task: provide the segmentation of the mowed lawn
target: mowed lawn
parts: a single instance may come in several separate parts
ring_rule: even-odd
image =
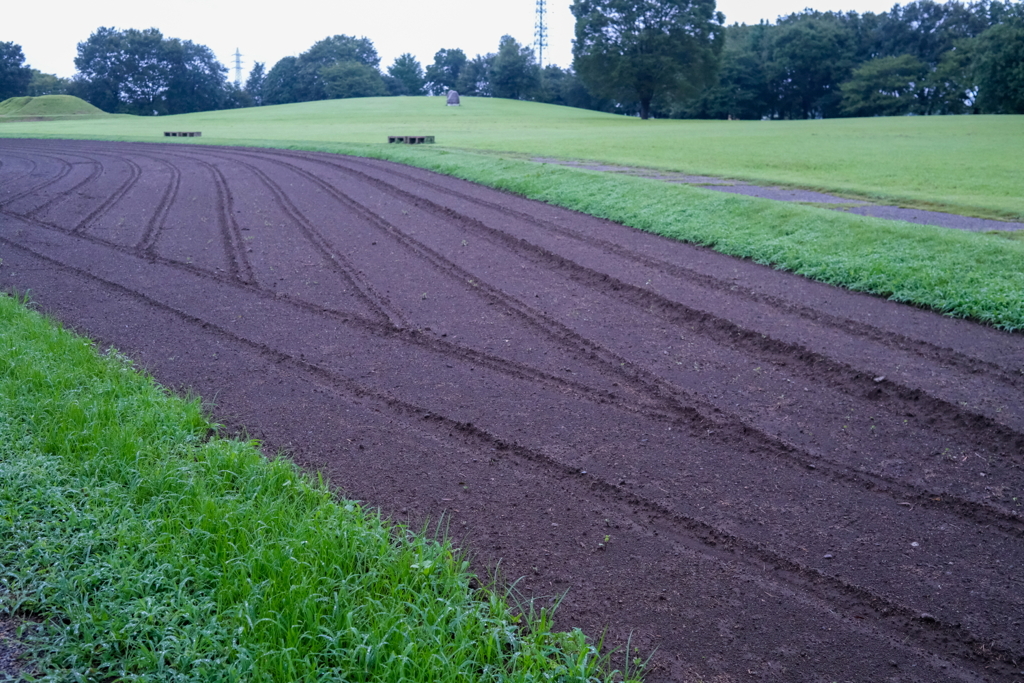
[[[642,120],[558,106],[489,98],[463,98],[461,107],[447,107],[440,97],[403,97],[336,100],[155,118],[126,116],[50,121],[0,123],[0,136],[66,136],[130,140],[158,140],[164,130],[201,130],[204,143],[296,145],[347,143],[381,145],[389,135],[436,135],[436,148],[508,153],[518,156],[590,160],[798,186],[983,216],[1024,219],[1024,116],[952,116],[792,121],[734,121]]]

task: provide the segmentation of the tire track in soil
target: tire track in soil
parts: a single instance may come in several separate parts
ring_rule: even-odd
[[[505,456],[540,463],[553,479],[568,482],[582,490],[600,491],[612,501],[603,503],[608,509],[617,505],[637,515],[660,521],[662,537],[674,536],[678,544],[690,547],[699,547],[705,553],[716,546],[727,545],[731,548],[728,560],[715,555],[715,562],[735,563],[751,573],[760,563],[769,563],[785,577],[782,583],[774,583],[772,590],[792,593],[799,604],[826,606],[847,615],[843,628],[852,633],[869,632],[868,640],[876,639],[876,650],[884,649],[879,643],[894,641],[905,630],[921,629],[910,635],[923,649],[913,657],[920,657],[922,653],[933,653],[932,658],[940,653],[960,661],[952,668],[956,671],[935,671],[946,679],[980,680],[986,678],[983,666],[995,667],[992,671],[998,680],[1012,680],[1012,667],[1004,666],[1016,656],[1010,651],[984,653],[984,645],[970,631],[953,623],[931,617],[924,619],[914,610],[899,601],[893,602],[866,589],[846,583],[795,557],[787,557],[769,548],[761,546],[755,541],[696,518],[665,507],[628,486],[619,485],[607,478],[579,474],[578,469],[541,451],[503,440],[500,436],[479,427],[470,427],[414,402],[404,401],[397,397],[379,393],[371,386],[360,385],[363,399],[372,399],[382,404],[382,410],[403,413],[409,420],[425,411],[430,419],[423,422],[438,422],[440,443],[445,443],[443,431],[472,435],[477,445],[469,447],[471,452],[485,451],[488,445],[500,450]],[[615,614],[615,609],[602,607],[596,600],[588,607],[572,606],[573,614],[581,616],[590,609],[605,616],[603,624],[609,623],[608,614]],[[755,652],[758,663],[768,666],[772,657],[769,651],[759,651],[752,640],[743,641],[743,651]],[[737,675],[744,673],[734,666],[721,662],[717,666],[702,671],[705,676],[717,671]],[[746,448],[754,441],[760,441],[760,433],[742,435],[738,448]],[[335,382],[335,369],[320,378],[340,391],[351,391]],[[195,311],[183,310],[181,314],[195,318],[190,325],[211,324]],[[285,357],[277,357],[282,362],[308,363],[300,356],[296,359],[285,352]],[[804,667],[799,679],[811,679],[812,670]],[[267,346],[261,353],[282,354],[282,350]],[[636,594],[632,587],[619,585],[624,595]],[[832,475],[816,471],[816,478],[831,481]],[[208,282],[216,281],[216,275],[203,272],[201,276]],[[639,599],[638,604],[651,608],[660,604]],[[256,343],[253,339],[239,337],[235,344]],[[526,520],[537,516],[535,510],[523,512]],[[248,285],[243,286],[235,283],[234,287],[240,291],[251,291]],[[648,406],[643,417],[650,418],[655,414]],[[229,337],[239,333],[224,328],[223,334]],[[570,562],[564,566],[569,573],[576,564]],[[730,607],[720,607],[720,614],[730,613]],[[703,645],[705,652],[714,652],[714,646]],[[928,676],[910,676],[910,679],[929,680]],[[541,544],[550,551],[557,550],[557,546]],[[805,636],[803,645],[814,647]],[[954,639],[954,644],[943,643],[943,639]],[[10,247],[14,242],[4,238],[4,243]],[[188,272],[188,268],[178,265],[180,272]],[[770,637],[761,633],[760,638],[766,642]],[[124,255],[130,253],[131,249],[122,247]],[[850,657],[845,666],[856,666],[849,663],[856,657]],[[521,553],[525,549],[518,546],[514,552]],[[731,614],[738,615],[737,608],[731,608]],[[855,619],[864,619],[865,624],[856,623]],[[657,661],[667,661],[663,654]],[[444,353],[448,352],[443,346],[438,349]],[[849,675],[859,678],[851,669]],[[439,460],[440,469],[447,467]],[[612,556],[602,552],[601,558]],[[408,337],[412,334],[407,331],[402,333]],[[269,298],[269,293],[265,292],[261,295]],[[387,499],[380,501],[387,507]],[[127,147],[138,152],[138,147]],[[135,295],[142,296],[141,292],[135,291]],[[675,651],[684,652],[693,648]],[[524,567],[522,562],[515,566]],[[660,632],[659,637],[667,636]],[[200,272],[195,269],[194,276]],[[790,618],[797,619],[793,613]]]
[[[617,295],[634,305],[657,313],[670,322],[697,322],[701,331],[717,344],[757,355],[765,362],[779,363],[795,358],[803,364],[795,367],[805,381],[819,381],[823,373],[842,381],[841,388],[851,397],[872,401],[876,406],[886,401],[893,404],[887,411],[906,414],[911,409],[919,416],[915,421],[938,433],[954,433],[944,425],[951,424],[971,433],[971,442],[998,448],[1009,442],[1016,452],[1024,452],[1024,436],[983,416],[967,414],[947,402],[924,395],[919,389],[901,386],[886,380],[879,382],[855,368],[801,348],[743,329],[731,322],[680,306],[647,290],[614,280],[576,264],[567,264],[564,258],[529,244],[524,250],[543,259],[553,268],[576,268],[576,277],[593,286],[611,286]],[[845,466],[780,439],[743,419],[674,386],[669,386],[648,375],[647,384],[636,387],[642,391],[666,394],[667,402],[661,406],[661,416],[678,415],[697,419],[694,425],[699,428],[714,425],[719,428],[755,432],[762,443],[775,445],[776,455],[802,467],[819,467],[836,481],[845,481],[890,494],[894,499],[934,508],[946,509],[978,523],[994,524],[1006,533],[1024,536],[1024,521],[1018,513],[973,501],[951,493],[906,484],[890,477]],[[490,236],[496,231],[473,219],[441,207],[382,182],[374,182],[391,194],[413,200],[448,218]],[[508,246],[514,251],[525,243],[501,232],[495,241]],[[446,261],[440,268],[458,272],[457,278],[464,280],[472,276]],[[612,358],[609,367],[624,360],[601,346],[602,353]],[[386,231],[400,232],[397,228],[376,215]],[[511,308],[520,302],[502,296],[502,301]],[[318,179],[310,178],[328,192],[331,188]],[[695,416],[685,406],[698,406]],[[371,207],[359,205],[362,211],[372,213]],[[499,291],[496,287],[488,286],[487,292]],[[570,330],[563,340],[574,333]]]
[[[779,578],[771,582],[776,588],[782,584],[805,595],[799,601],[826,607],[831,612],[841,605],[848,612],[856,612],[860,620],[870,613],[879,622],[888,622],[894,633],[889,638],[895,643],[900,629],[907,632],[924,647],[941,643],[948,649],[950,637],[960,642],[959,656],[967,660],[980,658],[988,661],[989,665],[1013,659],[997,650],[985,650],[985,642],[957,625],[944,623],[930,615],[924,615],[857,586],[845,583],[812,567],[782,556],[772,550],[694,518],[679,514],[620,486],[587,474],[542,454],[514,443],[510,444],[470,424],[457,422],[387,394],[382,394],[336,374],[325,368],[244,336],[145,294],[138,290],[45,255],[0,237],[0,242],[31,252],[37,257],[153,306],[167,311],[184,321],[254,350],[278,363],[286,363],[312,375],[355,397],[373,400],[390,411],[396,411],[406,416],[432,421],[435,427],[457,431],[478,442],[480,449],[512,454],[556,472],[563,478],[582,480],[586,489],[603,493],[628,506],[632,515],[645,514],[651,522],[661,527],[664,535],[683,545],[703,544],[705,553],[719,546],[726,547],[730,562],[737,562],[737,553],[745,562],[769,563]],[[671,522],[673,526],[666,528],[664,522]]]
[[[1014,389],[1024,388],[1024,372],[1010,373],[994,363],[986,363],[957,352],[870,326],[836,318],[813,309],[795,306],[776,297],[762,295],[745,288],[734,291],[735,286],[665,261],[644,256],[615,244],[491,202],[484,202],[433,183],[417,181],[431,189],[484,205],[514,218],[595,246],[638,263],[658,268],[696,283],[750,299],[872,341],[881,341],[892,349],[909,348],[925,359],[938,361],[973,374],[985,373],[987,379],[1001,382]],[[715,343],[736,345],[740,350],[766,354],[765,359],[795,357],[804,362],[808,372],[817,377],[823,369],[860,382],[861,389],[874,390],[879,384],[855,368],[794,344],[771,338],[766,344],[763,335],[741,327],[729,320],[703,312],[667,299],[649,290],[618,281],[611,281],[616,291],[637,305],[651,307],[672,322],[683,321],[700,324],[706,334],[714,334]],[[547,261],[552,268],[572,268],[595,284],[609,282],[607,277],[525,240],[489,227],[477,220],[366,174],[348,168],[342,163],[318,160],[321,164],[345,170],[441,215],[460,221],[468,228],[485,235],[513,250],[522,250]],[[966,412],[938,398],[944,414],[935,417],[948,418]],[[921,395],[916,389],[899,386],[903,393],[910,392],[909,400],[917,402]],[[981,418],[986,429],[1000,427],[985,417],[967,414],[968,419]],[[394,172],[394,176],[415,180],[408,174]],[[353,165],[360,165],[359,160],[345,160]],[[888,381],[886,386],[895,386],[894,382]]]
[[[73,167],[70,163],[58,157],[46,155],[39,155],[40,158],[46,158],[57,162],[62,170],[55,176],[22,190],[0,202],[0,207],[5,207],[18,200],[35,194],[47,187],[57,183],[70,173]],[[39,167],[38,163],[33,161],[33,167],[28,175],[32,176]]]
[[[486,201],[402,171],[392,171],[389,175],[418,183],[437,193],[476,203],[506,214],[518,221],[533,224],[544,229],[596,247],[639,264],[657,268],[704,287],[729,292],[730,296],[742,297],[754,302],[766,304],[774,308],[867,340],[882,342],[892,349],[909,350],[925,359],[935,361],[974,374],[985,373],[988,377],[1016,389],[1024,388],[1024,372],[1009,373],[1003,366],[965,355],[954,350],[858,321],[831,315],[819,309],[796,305],[790,301],[740,286],[677,264],[631,250],[609,240],[602,239],[500,204]],[[315,159],[318,164],[346,170],[349,166],[364,167],[379,171],[369,160],[350,157],[343,162]],[[395,187],[363,171],[361,175],[378,180],[384,187]],[[440,207],[438,208],[454,217],[462,217],[457,212]],[[431,203],[418,195],[407,193],[411,197]],[[299,154],[292,153],[294,158],[307,159]]]

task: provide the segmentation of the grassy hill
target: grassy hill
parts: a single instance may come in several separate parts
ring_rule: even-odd
[[[8,123],[0,127],[0,136],[92,137],[127,140],[162,140],[164,130],[199,130],[203,143],[314,147],[329,149],[335,144],[385,146],[388,134],[435,134],[438,149],[504,154],[522,158],[545,157],[591,160],[805,187],[896,203],[991,217],[1024,219],[1024,116],[903,117],[798,121],[695,121],[639,119],[551,105],[487,98],[463,98],[462,107],[447,107],[441,97],[403,97],[336,100],[164,117],[113,117],[43,122]]]
[[[64,120],[69,118],[100,117],[111,116],[87,102],[77,97],[66,95],[47,95],[36,97],[14,97],[0,102],[0,121],[42,121]]]

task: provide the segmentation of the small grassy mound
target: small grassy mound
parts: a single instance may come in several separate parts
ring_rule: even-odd
[[[37,97],[20,97],[10,98],[0,103],[0,120],[16,120],[39,119],[54,120],[72,117],[76,118],[83,117],[108,116],[107,113],[80,98],[68,95],[46,95]]]
[[[585,683],[620,680],[581,631],[554,632],[547,609],[524,615],[514,613],[502,593],[475,587],[466,562],[450,545],[412,532],[351,501],[338,500],[323,483],[304,475],[285,458],[265,459],[255,443],[219,438],[196,402],[177,398],[134,369],[130,361],[113,350],[98,354],[92,343],[57,327],[0,293],[0,613],[32,614],[40,624],[26,638],[39,657],[42,681],[401,681],[405,682],[552,681]]]

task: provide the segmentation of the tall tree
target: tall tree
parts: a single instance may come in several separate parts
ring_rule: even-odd
[[[324,84],[324,91],[327,99],[386,96],[388,92],[380,72],[371,66],[357,61],[341,61],[321,68],[320,75]]]
[[[455,89],[462,95],[470,96],[489,97],[493,95],[490,80],[491,70],[495,57],[494,52],[483,56],[479,55],[466,62],[459,74]]]
[[[0,42],[0,101],[13,97],[27,95],[29,86],[32,79],[32,69],[24,64],[25,60],[21,46],[11,42]]]
[[[244,89],[248,94],[251,99],[254,106],[263,106],[263,88],[266,77],[265,64],[261,62],[255,62],[246,81]]]
[[[296,83],[300,67],[299,57],[287,56],[278,61],[265,77],[262,90],[264,104],[272,105],[292,103],[300,100],[296,91]]]
[[[841,95],[840,84],[848,79],[856,63],[857,33],[854,29],[855,16],[828,12],[805,11],[780,20],[772,33],[771,55],[768,67],[770,84],[775,96],[775,115],[781,118],[797,119],[837,116],[840,112]]]
[[[90,103],[108,112],[140,114],[173,114],[216,109],[223,105],[227,71],[207,47],[178,39],[165,39],[159,30],[154,28],[143,30],[129,29],[123,31],[102,26],[85,41],[78,44],[76,90],[83,92]]]
[[[850,116],[889,116],[919,113],[922,109],[918,96],[923,89],[927,71],[927,66],[915,56],[907,54],[896,57],[882,57],[867,61],[854,70],[850,79],[841,85],[842,97],[841,106],[843,114]]]
[[[346,35],[334,35],[319,41],[299,56],[299,67],[294,88],[298,101],[308,101],[329,99],[321,70],[344,62],[353,62],[378,69],[380,59],[372,42],[367,38],[358,38]]]
[[[413,55],[409,53],[405,53],[396,58],[393,64],[387,68],[388,74],[387,83],[392,95],[409,95],[416,96],[425,94],[426,83],[423,68]]]
[[[993,26],[976,38],[974,73],[978,89],[977,104],[983,112],[999,114],[1024,114],[1024,17],[1016,18]]]
[[[532,47],[520,45],[511,35],[505,35],[500,39],[498,52],[494,56],[489,75],[491,93],[495,97],[514,99],[526,99],[536,93],[539,85],[539,71]]]
[[[441,49],[435,54],[433,63],[426,68],[425,76],[429,93],[433,95],[444,95],[448,90],[456,89],[462,70],[468,62],[467,57],[461,49]]]
[[[571,10],[575,18],[574,68],[588,88],[596,94],[622,101],[638,102],[641,119],[649,118],[652,102],[656,96],[678,96],[694,92],[710,81],[715,73],[723,43],[723,15],[715,10],[715,0],[574,0]]]
[[[48,95],[67,94],[71,85],[71,80],[66,78],[59,77],[53,74],[45,74],[38,70],[32,69],[32,77],[28,87],[27,95],[35,97]]]

